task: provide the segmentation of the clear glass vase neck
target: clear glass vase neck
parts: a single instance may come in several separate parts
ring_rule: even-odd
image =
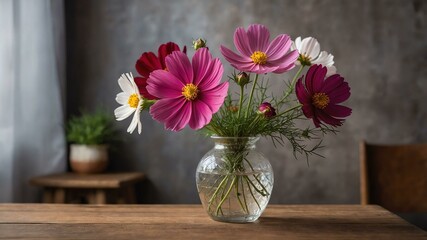
[[[259,139],[259,137],[229,137],[211,136],[215,144],[215,149],[221,149],[234,148],[239,146],[243,146],[247,149],[253,149],[256,147],[256,143]]]

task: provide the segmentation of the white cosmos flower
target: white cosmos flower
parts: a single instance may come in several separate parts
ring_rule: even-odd
[[[132,133],[138,126],[138,133],[141,134],[142,129],[142,125],[140,119],[141,106],[143,102],[143,99],[140,95],[138,88],[135,83],[133,78],[132,73],[122,74],[118,80],[118,84],[123,92],[120,92],[116,97],[116,101],[123,106],[121,106],[115,109],[114,113],[117,121],[121,121],[125,119],[134,113],[131,123],[126,132]]]
[[[332,75],[336,73],[336,67],[334,66],[333,55],[325,51],[320,51],[320,45],[316,38],[310,37],[305,38],[301,40],[301,37],[297,37],[292,45],[292,49],[297,49],[300,55],[295,64],[298,65],[302,65],[309,66],[313,64],[320,64],[327,67],[328,70],[327,75],[328,76]]]

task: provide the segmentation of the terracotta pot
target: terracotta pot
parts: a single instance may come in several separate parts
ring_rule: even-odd
[[[108,164],[108,145],[89,145],[71,144],[70,149],[70,162],[71,168],[74,172],[87,174],[92,173],[98,173],[103,172],[106,168]]]

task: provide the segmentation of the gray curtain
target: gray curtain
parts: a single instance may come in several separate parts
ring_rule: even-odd
[[[64,70],[65,50],[63,1],[58,0],[0,0],[0,148],[0,202],[32,202],[37,200],[37,188],[30,186],[28,182],[31,177],[65,170],[66,164],[66,144],[64,136],[64,80],[65,74]]]

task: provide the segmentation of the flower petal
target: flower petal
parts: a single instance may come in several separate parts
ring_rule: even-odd
[[[227,61],[235,68],[240,71],[251,71],[249,70],[257,64],[252,63],[254,62],[248,57],[244,57],[239,55],[235,53],[231,50],[223,46],[220,47],[221,52]]]
[[[329,115],[322,110],[316,109],[315,110],[316,113],[315,113],[319,120],[325,123],[335,127],[340,126],[343,124],[344,120],[342,119],[337,119]]]
[[[165,124],[165,127],[167,130],[178,131],[182,130],[189,122],[191,117],[193,116],[192,111],[191,102],[187,101],[176,114],[168,118],[168,119]]]
[[[346,100],[350,97],[350,88],[348,83],[344,81],[344,78],[337,74],[334,74],[326,79],[322,88],[321,91],[326,93],[329,96],[331,103],[340,103]]]
[[[127,130],[128,133],[132,134],[136,127],[140,125],[141,125],[140,118],[140,107],[138,107],[138,110],[137,108],[133,117],[130,125],[129,126]],[[141,133],[141,129],[138,129],[139,134]]]
[[[184,98],[180,98],[176,99],[162,99],[156,102],[150,109],[150,113],[153,119],[165,124],[165,129],[174,131],[178,131],[182,130],[189,121],[191,114],[191,102],[186,101]]]
[[[314,59],[318,57],[320,52],[320,45],[316,39],[312,37],[307,37],[302,40],[300,53],[306,56],[308,56],[312,59]]]
[[[207,48],[201,48],[197,50],[192,59],[192,64],[194,75],[194,83],[195,85],[199,85],[200,81],[204,78],[207,73],[209,73],[210,66],[212,59],[212,57],[210,53]]]
[[[165,64],[165,57],[174,51],[180,51],[180,49],[178,45],[172,42],[168,42],[168,43],[160,45],[158,51],[159,60],[163,69],[165,69],[166,65]]]
[[[279,74],[289,71],[295,67],[296,66],[295,62],[293,63],[292,63],[289,65],[284,67],[280,67],[278,68],[274,71],[272,72],[278,74]]]
[[[248,69],[250,70],[243,70],[245,71],[254,73],[259,74],[264,74],[276,71],[278,68],[278,66],[276,66],[269,64],[262,65],[254,64]]]
[[[122,74],[120,78],[118,79],[118,83],[122,91],[129,95],[133,94],[134,92],[133,86],[131,82],[132,80],[128,78],[125,74]]]
[[[322,51],[319,56],[315,59],[310,62],[313,64],[320,64],[324,66],[329,67],[333,65],[334,63],[333,58],[335,57],[331,54],[329,54],[325,51]]]
[[[150,100],[157,99],[156,97],[148,93],[147,88],[146,90],[148,77],[135,77],[134,80],[138,88],[140,94],[145,98]]]
[[[313,91],[317,93],[320,92],[321,92],[324,82],[325,77],[327,72],[327,68],[326,67],[322,67],[322,65],[318,65],[321,67],[317,68],[316,72],[315,72],[313,77],[312,82]]]
[[[251,49],[251,53],[258,51],[266,52],[268,46],[270,34],[269,30],[264,25],[258,24],[253,24],[248,27],[247,35]]]
[[[212,117],[212,112],[210,108],[207,104],[202,101],[193,101],[191,104],[192,109],[191,114],[192,112],[191,117],[189,121],[189,126],[193,129],[197,130],[200,129],[210,122]]]
[[[125,119],[131,115],[135,110],[135,108],[131,108],[131,107],[127,105],[123,105],[115,109],[114,112],[115,116],[117,121],[121,121]]]
[[[340,118],[344,118],[350,116],[352,112],[352,109],[345,106],[337,105],[333,104],[329,104],[324,110],[325,113],[331,116],[337,117]]]
[[[314,113],[313,106],[309,104],[306,104],[302,106],[302,110],[304,115],[308,118],[310,119],[314,117]]]
[[[291,46],[292,42],[289,36],[285,34],[281,34],[276,37],[269,45],[266,51],[266,53],[268,57],[269,62],[273,61],[274,60],[282,58],[289,50]],[[298,57],[298,51],[296,51]]]
[[[148,84],[147,89],[148,93],[158,98],[176,98],[182,96],[182,89],[185,85],[175,76],[169,72],[164,70],[156,70],[151,73],[147,81]]]
[[[224,69],[223,71],[223,66],[219,59],[217,58],[212,61],[211,62],[208,70],[203,79],[200,79],[198,84],[201,91],[205,91],[204,90],[213,88],[219,84],[223,75]]]
[[[313,122],[316,128],[317,126],[317,128],[320,127],[321,122],[319,118],[318,117],[314,111],[314,114],[312,118]]]
[[[141,75],[145,77],[148,77],[151,72],[158,69],[162,69],[162,66],[159,60],[156,55],[152,52],[144,52],[141,56],[137,61],[135,65],[137,72]]]
[[[328,77],[332,75],[336,74],[337,70],[335,66],[332,65],[332,66],[327,67],[327,72],[326,77]]]
[[[251,45],[250,47],[248,36],[246,32],[243,28],[239,27],[240,28],[237,28],[234,34],[234,43],[236,48],[241,54],[246,56],[249,57],[253,54],[253,51],[251,49]]]
[[[295,62],[297,59],[299,55],[297,51],[295,50],[284,55],[280,58],[276,60],[272,61],[269,60],[268,64],[270,64],[276,66],[277,66],[277,69],[273,72],[278,73],[282,73],[286,71],[288,71],[294,68],[295,64]]]
[[[306,75],[305,78],[305,86],[309,94],[312,95],[315,93],[313,89],[313,81],[315,73],[320,66],[321,65],[312,65],[308,70]]]
[[[183,53],[178,51],[175,51],[166,57],[165,63],[166,61],[166,66],[169,72],[172,74],[184,84],[188,84],[193,82],[193,70],[190,61],[187,56]]]
[[[301,47],[301,38],[300,36],[296,38],[292,45],[292,50],[298,50],[298,53]]]
[[[330,76],[327,78],[326,78],[323,86],[321,90],[322,91],[326,93],[330,93],[331,92],[337,88],[344,83],[344,78],[342,77],[338,74],[333,74],[335,75]]]
[[[220,48],[220,50],[222,54],[226,59],[228,62],[236,64],[246,64],[251,63],[249,64],[254,64],[251,58],[249,57],[247,57],[241,56],[235,53],[231,50],[221,45]]]
[[[224,101],[224,100],[227,95],[229,85],[228,81],[223,83],[213,88],[203,91],[200,96],[199,100],[204,102],[210,109],[212,113],[216,113],[222,105]]]
[[[350,91],[350,87],[349,87],[347,82],[345,82],[337,88],[330,92],[328,95],[330,99],[330,103],[334,104],[341,103],[345,101],[349,98],[351,94]]]
[[[128,103],[129,97],[130,96],[123,92],[119,92],[121,93],[117,94],[116,99],[115,99],[117,103],[121,104],[122,105],[127,105]]]
[[[295,89],[296,95],[300,103],[305,104],[311,104],[311,97],[307,92],[307,91],[302,83],[302,78],[304,77],[302,77],[297,81]]]

